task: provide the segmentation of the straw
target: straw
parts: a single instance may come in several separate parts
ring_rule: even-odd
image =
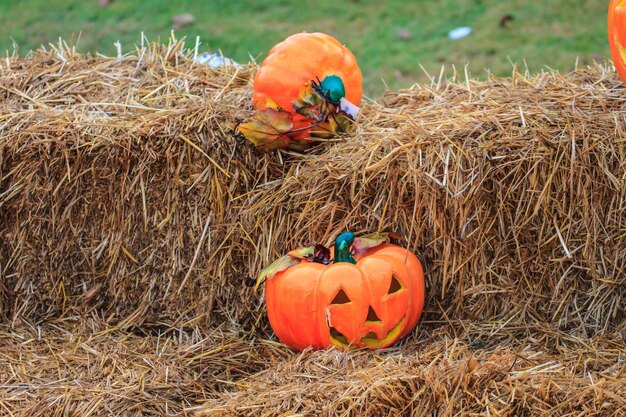
[[[323,142],[304,154],[292,152],[261,154],[233,133],[238,122],[250,116],[254,66],[212,69],[193,62],[194,49],[187,49],[183,40],[171,39],[168,45],[154,43],[114,58],[81,54],[62,42],[23,57],[9,56],[0,62],[0,412],[13,415],[361,415],[625,415],[626,251],[626,145],[624,130],[625,89],[612,69],[599,64],[567,74],[550,71],[531,76],[514,70],[511,77],[479,81],[457,77],[385,93],[378,102],[364,102],[359,119],[345,135]],[[290,352],[275,339],[265,316],[263,297],[242,285],[277,257],[302,244],[328,243],[346,229],[358,234],[395,230],[426,265],[427,307],[419,329],[397,347],[385,352]]]

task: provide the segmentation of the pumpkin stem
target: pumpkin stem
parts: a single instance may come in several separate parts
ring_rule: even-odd
[[[355,237],[352,232],[345,232],[338,236],[335,242],[335,248],[334,259],[335,263],[340,262],[346,262],[354,264],[358,263],[353,257],[351,253],[351,247],[354,241]]]
[[[339,104],[340,100],[346,96],[345,87],[341,78],[337,76],[333,75],[329,75],[324,78],[319,84],[313,82],[313,87],[323,96],[329,101],[335,105]]]

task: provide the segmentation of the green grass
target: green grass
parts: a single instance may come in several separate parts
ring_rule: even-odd
[[[17,43],[21,54],[42,44],[55,43],[60,36],[69,41],[80,33],[79,50],[114,54],[113,43],[119,39],[127,52],[139,40],[142,30],[150,40],[160,38],[167,41],[171,28],[171,16],[182,13],[192,13],[196,18],[195,24],[177,31],[177,37],[187,36],[191,44],[199,34],[205,50],[221,49],[224,54],[244,63],[253,57],[259,64],[271,46],[293,33],[303,31],[322,31],[333,35],[350,48],[358,59],[365,77],[365,90],[371,95],[381,94],[386,85],[395,90],[427,79],[420,66],[433,75],[438,75],[443,64],[449,69],[453,65],[461,72],[467,63],[472,76],[483,78],[488,67],[495,75],[510,75],[513,62],[536,73],[546,66],[563,71],[573,70],[578,57],[580,65],[609,58],[606,36],[606,15],[608,0],[580,0],[572,4],[572,0],[415,0],[409,1],[391,0],[386,2],[363,0],[317,0],[313,2],[278,0],[201,0],[197,1],[153,0],[114,0],[109,8],[99,8],[96,0],[0,0],[0,51],[12,50],[12,38]],[[448,39],[447,32],[456,26],[472,26],[473,32],[469,37],[455,41]],[[396,34],[399,29],[406,29],[412,33],[411,40],[400,40]],[[500,27],[500,18],[507,14],[513,15],[514,19],[506,28]]]

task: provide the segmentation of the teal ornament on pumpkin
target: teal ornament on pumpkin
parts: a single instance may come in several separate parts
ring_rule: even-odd
[[[335,105],[339,104],[340,100],[345,97],[346,92],[345,91],[344,83],[340,77],[333,75],[329,75],[324,78],[320,83],[314,86],[316,90],[328,100]]]

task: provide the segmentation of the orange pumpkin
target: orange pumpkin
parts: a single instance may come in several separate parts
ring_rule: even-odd
[[[626,83],[626,1],[622,0],[611,0],[608,13],[608,37],[612,58],[617,71],[622,81]]]
[[[281,341],[293,349],[301,350],[309,346],[319,349],[335,346],[342,348],[355,347],[382,348],[388,347],[409,333],[415,327],[423,309],[425,289],[422,266],[416,256],[405,248],[391,244],[384,244],[367,250],[362,254],[353,255],[355,263],[337,261],[330,265],[305,261],[279,272],[271,279],[266,280],[266,302],[270,324]]]
[[[310,137],[310,130],[306,127],[312,124],[312,120],[300,114],[296,114],[292,107],[293,101],[297,99],[312,81],[322,81],[328,77],[334,76],[339,78],[343,84],[346,99],[357,106],[360,102],[362,97],[362,75],[355,58],[351,52],[334,38],[322,33],[300,33],[291,36],[273,47],[261,65],[254,79],[253,105],[258,110],[265,110],[268,106],[268,99],[275,103],[281,108],[293,114],[293,132],[289,135],[294,139],[302,139]]]

